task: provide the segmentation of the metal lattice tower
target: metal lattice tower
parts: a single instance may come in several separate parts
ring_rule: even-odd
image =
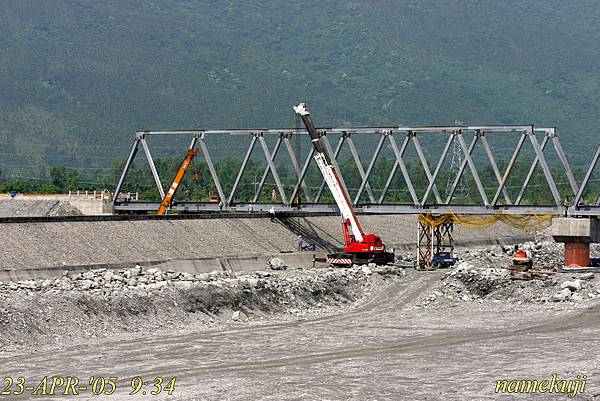
[[[446,188],[446,193],[450,192],[453,182],[459,173],[464,160],[463,152],[458,141],[454,141],[452,154],[450,170],[450,174],[447,181]],[[465,185],[463,180],[460,180],[457,187],[456,186],[455,194],[458,198],[465,199],[469,199],[470,197],[469,189]]]

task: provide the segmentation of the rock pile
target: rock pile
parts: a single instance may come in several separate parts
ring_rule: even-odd
[[[521,243],[515,247],[491,246],[493,247],[458,252],[459,262],[453,269],[448,272],[432,292],[427,294],[420,300],[419,305],[423,307],[453,305],[457,303],[475,301],[483,303],[489,300],[499,302],[559,302],[580,303],[600,297],[600,283],[594,273],[555,273],[546,279],[538,278],[524,281],[511,279],[511,272],[505,268],[510,267],[515,249],[523,249],[531,252],[535,269],[551,271],[557,271],[562,261],[562,245],[547,241]]]
[[[33,291],[40,291],[52,293],[75,291],[92,291],[98,293],[108,293],[125,289],[157,289],[170,286],[178,286],[185,287],[195,282],[205,281],[214,281],[220,278],[228,277],[229,273],[215,272],[210,273],[194,274],[183,272],[168,271],[164,272],[157,268],[144,269],[139,265],[130,269],[119,271],[115,271],[104,269],[91,270],[83,273],[75,273],[65,272],[61,278],[38,280],[29,280],[13,282],[0,282],[0,291],[16,291],[20,290]]]
[[[551,299],[554,301],[559,302],[569,301],[577,303],[583,302],[586,299],[592,299],[600,297],[600,288],[595,288],[594,283],[595,274],[592,272],[579,274],[577,279],[563,281],[560,285],[561,290],[554,294]],[[584,288],[586,291],[582,291]]]
[[[496,245],[486,248],[481,248],[473,250],[468,249],[457,252],[460,259],[468,262],[477,267],[485,268],[490,267],[497,267],[506,268],[512,264],[512,258],[516,249],[526,250],[531,254],[534,266],[538,269],[557,270],[562,261],[562,245],[551,241],[541,241],[537,242],[527,242],[513,246],[504,246]]]

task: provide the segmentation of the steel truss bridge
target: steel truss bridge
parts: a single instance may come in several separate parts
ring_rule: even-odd
[[[320,128],[318,131],[337,169],[341,151],[345,146],[349,150],[361,183],[351,196],[358,213],[397,214],[443,213],[470,214],[544,214],[578,216],[600,215],[600,194],[593,204],[584,204],[583,196],[590,187],[591,177],[600,156],[600,145],[596,150],[582,181],[577,182],[554,128],[537,128],[531,125],[491,125],[483,126],[375,127]],[[157,210],[161,202],[142,202],[123,199],[119,196],[138,151],[142,148],[160,196],[164,198],[164,183],[170,184],[171,176],[163,182],[155,165],[148,141],[150,137],[187,137],[190,141],[189,148],[199,147],[201,156],[208,166],[213,186],[218,194],[219,202],[175,202],[170,210],[180,212],[262,212],[266,211],[312,213],[337,212],[337,205],[321,201],[326,186],[323,180],[315,193],[306,183],[305,177],[313,161],[314,151],[311,145],[304,160],[298,160],[291,138],[299,138],[308,144],[309,137],[303,129],[237,129],[233,130],[144,131],[137,132],[127,160],[113,195],[113,206],[116,213],[137,213]],[[226,192],[211,156],[211,147],[206,139],[226,136],[230,142],[248,141],[248,146],[231,189]],[[236,197],[245,170],[257,146],[259,156],[266,165],[252,200],[239,201]],[[384,146],[392,151],[393,166],[382,192],[377,197],[369,181]],[[534,151],[528,172],[517,195],[510,197],[507,184],[518,158],[526,145]],[[528,189],[536,171],[541,171],[552,199],[548,204],[532,204],[527,198]],[[275,161],[284,144],[296,181],[291,191],[283,186]],[[477,191],[471,197],[481,200],[476,204],[456,204],[456,191],[462,176],[471,176]],[[417,191],[408,169],[407,151],[410,147],[416,151],[418,163],[428,182],[425,190]],[[567,190],[559,191],[545,153],[550,142],[555,154],[567,180]],[[410,202],[399,204],[386,201],[386,196],[393,188],[394,178],[398,173],[402,177],[405,188],[410,194]],[[439,176],[452,151],[458,150],[461,161],[452,182],[440,183]],[[361,160],[354,139],[365,136],[376,144],[366,169]],[[277,202],[260,203],[259,198],[270,172],[278,190]],[[444,144],[440,157],[436,161],[424,147],[434,135]],[[496,161],[499,153],[493,151],[488,138],[493,137],[511,148],[510,152],[502,151],[503,172]],[[481,175],[483,161],[487,158],[494,174],[494,182],[482,182]],[[486,157],[474,157],[475,148],[483,149]],[[294,202],[301,190],[302,198],[300,205]],[[439,189],[442,184],[446,190],[443,197]],[[496,188],[489,197],[489,186]],[[337,140],[334,148],[329,139]],[[270,148],[267,139],[275,143]],[[181,156],[188,149],[182,149]]]

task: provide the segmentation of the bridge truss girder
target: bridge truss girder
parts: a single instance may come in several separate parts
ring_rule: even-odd
[[[579,188],[554,128],[535,128],[530,125],[494,125],[488,126],[376,127],[322,128],[318,130],[335,166],[339,168],[337,161],[345,144],[350,151],[352,160],[360,178],[360,185],[352,199],[357,211],[367,213],[443,213],[448,212],[478,214],[509,213],[518,214],[566,214],[566,210],[544,154],[545,146],[551,141],[566,174],[571,192],[566,196],[573,196],[578,203],[589,181],[588,174]],[[118,197],[140,146],[144,151],[158,191],[164,198],[164,188],[146,139],[153,136],[191,136],[190,149],[199,146],[210,171],[212,181],[220,199],[218,204],[207,202],[178,202],[170,209],[174,211],[264,211],[268,210],[285,211],[299,210],[307,213],[334,212],[338,209],[334,204],[320,203],[326,185],[323,180],[315,195],[307,185],[305,179],[314,154],[312,147],[303,161],[299,160],[289,139],[299,135],[308,138],[304,130],[296,129],[240,129],[235,130],[143,131],[137,132],[131,149],[113,196],[113,208],[119,212],[139,212],[156,210],[159,203],[122,201]],[[250,141],[230,192],[226,194],[210,154],[205,138],[226,135],[239,141],[240,135],[250,136]],[[257,142],[261,148],[266,165],[251,202],[236,202],[235,198],[240,182]],[[530,143],[535,155],[517,198],[512,199],[506,188],[507,181],[526,141]],[[448,151],[455,141],[459,144],[463,156],[462,163],[444,200],[436,183],[448,155]],[[550,205],[522,205],[526,191],[538,165],[542,171],[553,200]],[[393,165],[380,197],[376,196],[369,181],[371,174],[386,142],[393,152]],[[504,172],[499,171],[496,156],[487,140],[487,135],[512,135],[519,137]],[[481,201],[479,205],[453,205],[454,193],[467,168],[474,182]],[[479,142],[483,148],[496,180],[496,189],[491,199],[487,195],[478,168],[472,153]],[[427,182],[427,187],[422,195],[418,194],[406,166],[406,151],[412,144]],[[286,150],[297,179],[291,192],[287,194],[274,162],[282,148]],[[435,164],[430,164],[419,138],[426,138],[431,135],[447,135],[447,139],[440,157]],[[410,195],[411,202],[404,204],[390,204],[385,200],[398,169]],[[357,135],[378,136],[375,148],[365,169],[353,139]],[[274,180],[281,199],[280,203],[259,203],[260,195],[270,172]],[[275,145],[270,149],[264,137],[276,136]],[[299,205],[294,203],[301,190],[307,200]],[[334,150],[327,137],[340,136]],[[600,156],[600,149],[588,169],[593,170]],[[568,212],[578,213],[578,207],[572,206]],[[368,202],[360,202],[364,192],[368,198]],[[544,135],[541,145],[538,139],[539,133]],[[469,145],[464,138],[471,135]],[[402,139],[400,147],[397,139]],[[499,203],[501,197],[505,204]]]

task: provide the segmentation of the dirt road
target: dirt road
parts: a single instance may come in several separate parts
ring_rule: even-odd
[[[415,306],[417,297],[440,280],[440,273],[411,272],[406,278],[397,281],[364,305],[349,312],[320,318],[275,324],[239,326],[231,329],[164,335],[132,341],[119,339],[78,347],[65,346],[57,351],[37,353],[0,359],[0,376],[24,376],[34,378],[53,375],[78,376],[86,383],[91,376],[119,376],[117,393],[109,397],[84,394],[76,399],[148,399],[150,394],[128,395],[130,378],[140,376],[151,383],[143,389],[150,393],[154,376],[177,377],[173,396],[162,394],[151,399],[196,400],[314,400],[318,399],[341,400],[407,400],[568,399],[567,394],[519,397],[494,394],[496,379],[547,379],[554,373],[566,378],[588,375],[587,391],[574,399],[597,399],[600,395],[599,339],[597,326],[600,321],[600,306],[596,303],[570,308],[549,304],[528,305],[498,302],[464,302],[453,308],[427,309]],[[21,395],[3,399],[35,399]]]

